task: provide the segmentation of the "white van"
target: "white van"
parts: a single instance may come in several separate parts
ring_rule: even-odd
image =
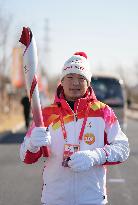
[[[119,121],[120,125],[124,132],[125,130],[126,132],[127,124],[127,116],[126,118],[127,104],[126,93],[123,81],[122,79],[116,76],[108,74],[103,74],[99,73],[93,75],[91,81],[91,85],[96,95],[97,99],[106,104],[110,106],[114,111]]]

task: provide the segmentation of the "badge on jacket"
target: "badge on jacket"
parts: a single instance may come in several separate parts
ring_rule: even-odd
[[[90,133],[86,133],[84,136],[84,140],[86,144],[91,145],[95,142],[95,138],[94,134]]]
[[[64,146],[63,159],[62,166],[67,167],[68,167],[68,161],[70,160],[70,156],[76,152],[80,150],[80,145],[76,144],[65,144]]]

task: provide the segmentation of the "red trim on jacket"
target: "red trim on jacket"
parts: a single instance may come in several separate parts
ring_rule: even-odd
[[[106,162],[102,165],[116,165],[121,163],[123,162]]]
[[[107,139],[107,134],[104,130],[104,145],[109,145],[109,143]]]
[[[120,162],[110,162],[106,161],[103,165],[116,165],[122,163]],[[104,145],[109,145],[109,143],[107,139],[107,135],[105,131],[104,134]],[[107,158],[108,156],[108,154],[104,148],[102,149],[105,151]]]
[[[27,151],[25,156],[24,163],[29,164],[31,164],[37,162],[40,157],[42,156],[42,152],[41,147],[40,149],[37,153],[33,153],[28,150]]]

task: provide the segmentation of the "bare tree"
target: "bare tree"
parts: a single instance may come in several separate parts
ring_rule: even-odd
[[[7,77],[5,76],[5,72],[7,68],[8,64],[7,56],[8,56],[7,48],[8,42],[8,37],[9,31],[11,24],[11,16],[9,15],[6,16],[5,12],[3,8],[2,4],[0,4],[0,36],[0,96],[1,94],[0,98],[3,99],[3,100],[0,105],[1,110],[3,111],[7,101],[7,96],[8,98],[6,91]]]
[[[2,75],[6,72],[4,72],[7,66],[7,53],[8,37],[9,31],[11,24],[11,16],[9,15],[10,16],[5,16],[3,13],[3,11],[1,7],[0,8],[0,34],[1,32],[0,39],[0,54],[1,52],[0,59],[0,75]]]
[[[116,69],[119,75],[126,85],[126,83],[127,81],[124,69],[120,64]]]

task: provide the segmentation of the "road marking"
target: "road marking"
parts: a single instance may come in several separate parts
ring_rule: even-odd
[[[121,178],[111,178],[107,180],[109,181],[107,182],[112,183],[125,183],[125,179]]]

